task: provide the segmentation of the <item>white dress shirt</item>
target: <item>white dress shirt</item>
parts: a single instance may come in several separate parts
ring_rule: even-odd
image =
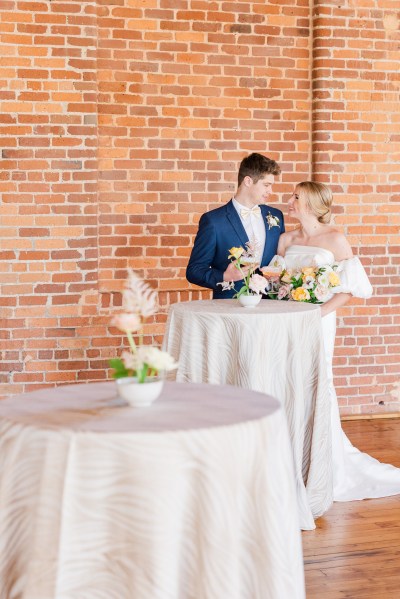
[[[260,212],[259,218],[251,213],[245,219],[241,215],[241,210],[248,210],[247,207],[241,204],[233,197],[233,204],[239,216],[250,242],[257,242],[259,260],[261,261],[264,249],[266,238],[266,231],[263,216]]]

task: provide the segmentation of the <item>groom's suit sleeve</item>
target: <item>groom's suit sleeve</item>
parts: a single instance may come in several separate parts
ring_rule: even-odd
[[[223,281],[224,270],[220,270],[212,266],[214,262],[217,247],[216,236],[216,229],[214,224],[208,213],[204,213],[199,222],[199,227],[186,271],[186,277],[189,282],[200,286],[212,289],[218,289],[217,284]]]

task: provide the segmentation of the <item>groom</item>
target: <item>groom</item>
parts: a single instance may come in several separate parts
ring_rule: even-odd
[[[274,161],[256,152],[243,159],[239,167],[237,192],[229,202],[223,206],[203,214],[199,222],[199,227],[186,271],[186,277],[188,281],[200,286],[213,289],[213,299],[224,299],[231,298],[241,286],[242,274],[228,258],[230,247],[246,247],[246,241],[256,242],[260,252],[261,266],[267,265],[276,253],[280,234],[285,231],[282,211],[265,204],[271,194],[275,175],[280,174],[280,166]],[[224,281],[235,281],[235,289],[224,291],[217,284]],[[242,272],[246,275],[250,267],[243,267]]]

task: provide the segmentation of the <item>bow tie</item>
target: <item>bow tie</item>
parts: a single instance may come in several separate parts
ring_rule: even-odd
[[[242,209],[240,210],[240,214],[241,216],[244,220],[248,218],[248,216],[252,214],[253,215],[258,218],[259,218],[261,214],[261,210],[259,206],[257,205],[250,209]]]

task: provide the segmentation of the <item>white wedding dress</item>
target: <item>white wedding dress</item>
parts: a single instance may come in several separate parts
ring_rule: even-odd
[[[332,364],[336,330],[336,313],[333,312],[322,318],[322,325],[326,358],[331,409],[332,448],[334,479],[334,485],[333,496],[335,501],[348,501],[382,497],[400,494],[400,469],[388,464],[384,464],[355,448],[342,430],[337,399],[333,383]],[[341,281],[340,287],[335,288],[336,293],[340,292],[351,293],[354,297],[369,298],[372,294],[372,288],[361,262],[356,256],[338,263],[337,272]],[[287,248],[284,259],[284,266],[289,269],[313,265],[318,266],[331,265],[335,262],[334,255],[328,250],[319,247],[292,245]]]

